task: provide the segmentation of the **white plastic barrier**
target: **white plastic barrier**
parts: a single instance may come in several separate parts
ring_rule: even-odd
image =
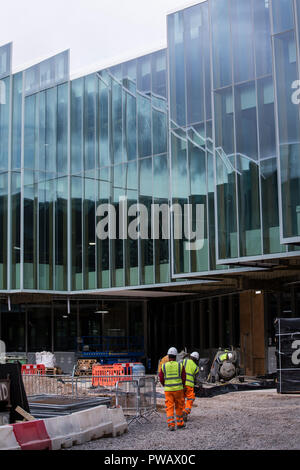
[[[115,437],[122,434],[128,430],[128,426],[122,408],[108,409],[104,404],[97,407],[65,416],[46,419],[38,422],[45,424],[45,432],[49,441],[50,437],[52,450],[57,450],[70,447],[101,438],[105,436],[111,436]],[[15,437],[14,428],[12,425],[0,426],[0,450],[20,450],[21,448]],[[37,439],[36,443],[38,446],[39,442]],[[28,423],[23,425],[28,426]]]
[[[120,435],[128,431],[128,425],[124,415],[123,410],[120,406],[119,408],[109,409],[108,410],[109,413],[113,424],[113,437],[119,436]]]
[[[51,418],[44,420],[47,431],[52,443],[52,450],[58,450],[62,448],[67,448],[71,447],[75,444],[80,444],[80,434],[79,429],[76,429],[73,424],[72,415],[67,415],[69,416],[64,416],[55,418]]]
[[[13,428],[13,426],[9,425],[5,426],[1,426],[0,429],[0,450],[21,450],[21,448],[18,443],[15,436]]]
[[[72,421],[75,429],[76,429],[79,436],[79,440],[81,443],[90,441],[98,439],[104,436],[108,436],[113,435],[113,425],[110,414],[108,408],[104,405],[99,406],[88,410],[75,413],[72,416]]]

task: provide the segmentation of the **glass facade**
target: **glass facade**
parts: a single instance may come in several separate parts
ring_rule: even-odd
[[[300,0],[209,0],[168,15],[168,44],[167,48],[70,81],[68,50],[16,74],[11,71],[12,44],[0,46],[0,291],[79,292],[170,283],[178,278],[227,271],[237,263],[297,253],[295,245],[300,241],[300,74]],[[142,236],[126,238],[120,221],[125,197],[128,205],[127,228],[135,222],[136,204],[143,204],[148,210],[148,218]],[[184,227],[188,218],[193,232],[197,227],[197,206],[202,206],[203,244],[190,251],[188,233],[179,238],[174,234],[175,218]],[[106,204],[114,205],[117,237],[103,240],[96,235],[100,218],[99,207]],[[168,221],[172,236],[165,240],[162,232],[163,210],[158,216],[151,211],[153,204],[177,207]],[[159,240],[152,237],[153,230],[160,232]],[[39,348],[32,332],[32,347]],[[28,315],[34,325],[35,311]],[[189,203],[191,209],[187,215],[184,209]]]

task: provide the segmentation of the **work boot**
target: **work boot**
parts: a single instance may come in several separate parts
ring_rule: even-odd
[[[183,418],[184,422],[187,422],[188,416],[188,415],[184,410],[183,414]]]
[[[170,432],[171,431],[175,431],[175,427],[173,426],[168,428]]]
[[[177,424],[177,429],[179,430],[180,429],[184,429],[186,426],[185,422],[183,425],[179,426]]]

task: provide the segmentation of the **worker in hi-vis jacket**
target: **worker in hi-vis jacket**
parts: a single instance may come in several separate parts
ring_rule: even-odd
[[[177,348],[171,347],[168,352],[169,362],[164,363],[159,374],[160,383],[164,386],[165,394],[165,400],[167,420],[168,427],[170,431],[175,431],[177,422],[177,429],[181,429],[185,427],[185,424],[183,419],[184,399],[184,388],[186,377],[185,370],[183,364],[176,361],[178,353]],[[175,418],[175,413],[176,415],[176,421]]]
[[[199,357],[200,357],[198,352],[193,352],[189,358],[184,359],[183,364],[185,369],[186,375],[186,380],[184,389],[185,403],[185,408],[183,413],[184,421],[186,421],[191,412],[193,404],[195,400],[195,394],[194,390],[195,386],[195,379],[199,371],[198,362],[199,364]]]

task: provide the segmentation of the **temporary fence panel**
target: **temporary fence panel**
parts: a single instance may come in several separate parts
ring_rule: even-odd
[[[137,377],[133,376],[132,379],[123,380],[116,383],[116,406],[122,406],[125,415],[131,417],[130,423],[135,420],[140,421],[141,418],[147,419],[147,416],[156,411],[156,386],[154,377]]]

